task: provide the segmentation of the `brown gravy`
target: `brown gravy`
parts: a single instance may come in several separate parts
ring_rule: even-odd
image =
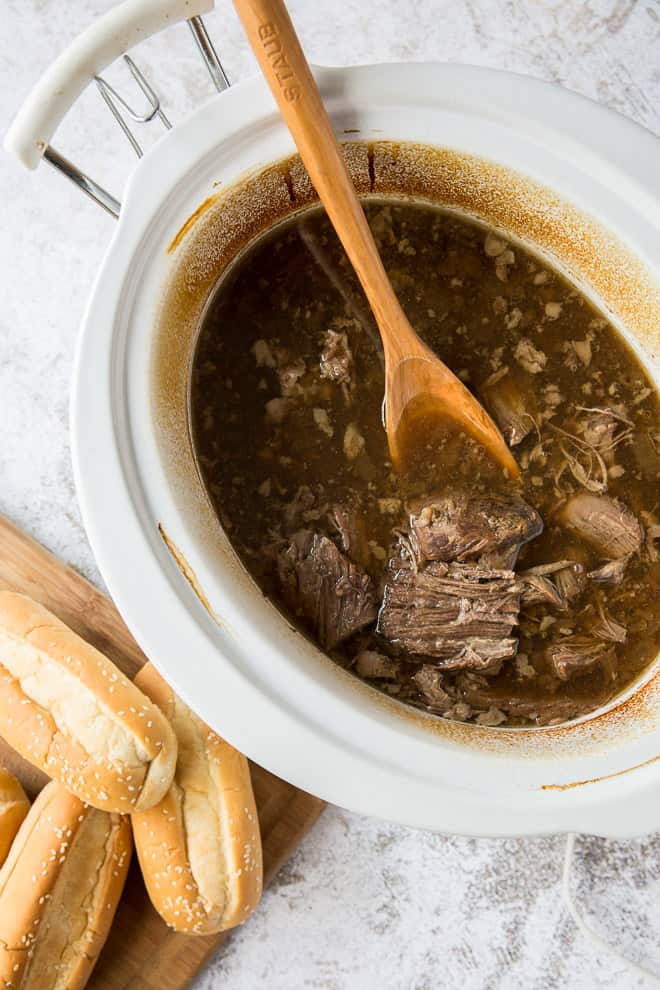
[[[382,356],[376,329],[347,260],[321,209],[313,209],[258,240],[237,262],[207,306],[194,359],[190,395],[194,445],[201,474],[218,515],[240,558],[263,590],[338,662],[390,695],[445,716],[495,725],[551,724],[590,711],[618,693],[656,657],[659,637],[657,518],[660,424],[660,405],[651,381],[619,334],[579,291],[535,256],[469,220],[431,206],[371,200],[365,207],[386,267],[409,318],[422,337],[482,399],[501,426],[524,472],[518,494],[543,517],[544,532],[523,543],[513,565],[517,576],[539,566],[569,561],[581,584],[568,599],[551,571],[529,576],[521,594],[520,578],[499,578],[507,602],[516,600],[513,654],[478,666],[424,651],[413,654],[382,632],[391,627],[375,617],[409,530],[411,516],[426,499],[457,490],[479,495],[507,488],[471,441],[448,434],[445,446],[434,441],[414,477],[402,479],[392,472],[381,417],[383,385]],[[368,574],[370,603],[362,608],[354,634],[350,614],[337,637],[322,629],[312,609],[291,599],[289,576],[296,582],[315,553],[325,568],[344,567],[341,579],[352,592]],[[634,542],[611,548],[572,522],[584,505],[571,499],[587,495],[631,524]],[[461,563],[422,562],[429,575],[449,566],[441,582],[466,580]],[[475,580],[495,600],[494,578],[478,573]],[[306,536],[291,558],[290,541],[303,531]],[[618,521],[597,523],[609,532]]]

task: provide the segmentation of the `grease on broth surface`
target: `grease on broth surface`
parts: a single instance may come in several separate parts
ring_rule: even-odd
[[[575,288],[535,256],[469,220],[430,206],[371,200],[365,207],[383,260],[408,317],[423,338],[482,400],[500,425],[524,471],[518,494],[543,517],[544,531],[497,558],[421,559],[406,543],[416,532],[410,518],[433,528],[436,517],[424,507],[434,499],[486,497],[511,490],[472,441],[450,432],[440,445],[434,439],[413,476],[401,479],[391,469],[381,417],[383,386],[382,352],[376,329],[349,263],[321,209],[309,211],[256,241],[228,274],[207,306],[194,359],[191,386],[192,433],[199,469],[217,513],[241,560],[267,595],[338,662],[390,695],[443,716],[493,725],[553,724],[594,709],[619,692],[656,657],[659,627],[657,537],[659,405],[653,385],[621,337]],[[479,620],[492,607],[499,621],[469,627],[461,654],[443,642],[444,628],[420,643],[396,635],[389,614],[375,618],[384,593],[392,599],[420,561],[422,573],[435,581],[430,618],[453,626],[465,620],[465,601]],[[319,607],[331,576],[345,592],[343,614],[330,616]],[[617,546],[600,543],[585,527],[601,509],[596,529],[622,529]],[[326,569],[306,593],[303,584],[312,565]]]

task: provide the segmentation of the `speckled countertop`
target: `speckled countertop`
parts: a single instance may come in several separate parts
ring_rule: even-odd
[[[560,900],[562,837],[499,841],[439,837],[385,824],[330,807],[266,894],[259,913],[231,939],[196,984],[196,990],[317,988],[321,990],[428,990],[459,987],[463,990],[582,990],[642,987],[645,982],[600,954],[576,931]],[[77,325],[114,223],[47,168],[28,176],[6,159],[0,161],[2,306],[0,310],[0,509],[94,581],[101,582],[81,523],[71,475],[67,419],[68,390]],[[320,63],[437,59],[469,62],[514,70],[561,83],[623,112],[660,134],[660,4],[652,0],[349,0],[291,0],[290,7],[310,58]],[[632,957],[660,973],[660,836],[625,842],[580,838],[575,880],[578,897],[598,930]],[[3,132],[13,112],[49,60],[92,19],[111,5],[110,0],[2,0],[0,22],[0,128]],[[118,194],[132,157],[95,93],[89,91],[58,134],[58,146]],[[178,27],[143,47],[139,63],[160,85],[168,112],[176,120],[210,89],[185,27]],[[218,0],[218,10],[206,20],[232,81],[255,71],[229,0]]]

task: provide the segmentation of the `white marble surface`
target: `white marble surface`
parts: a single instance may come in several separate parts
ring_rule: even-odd
[[[197,982],[197,990],[315,988],[319,990],[427,990],[457,986],[467,990],[627,989],[645,984],[597,952],[575,930],[559,898],[562,838],[498,841],[438,837],[370,820],[331,808],[269,890],[256,917],[230,941]],[[67,431],[68,389],[77,324],[113,223],[47,168],[27,176],[4,157],[0,161],[0,269],[3,274],[0,316],[0,509],[93,580],[100,581],[81,523],[72,482]],[[290,7],[309,55],[320,64],[401,59],[457,60],[505,68],[557,81],[605,103],[660,133],[660,5],[654,0],[350,0],[291,0]],[[627,842],[580,840],[577,891],[596,927],[633,957],[660,971],[660,836]],[[2,0],[0,7],[0,130],[4,131],[13,111],[51,58],[94,17],[110,6],[110,0]],[[57,145],[118,193],[131,157],[94,92],[88,92],[61,131]],[[210,88],[184,27],[151,41],[139,54],[140,63],[159,83],[174,120]],[[228,0],[218,0],[218,9],[207,21],[233,81],[255,70]]]

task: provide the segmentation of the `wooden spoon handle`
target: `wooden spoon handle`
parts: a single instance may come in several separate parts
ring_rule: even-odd
[[[283,0],[234,0],[234,4],[264,75],[276,99],[283,117],[294,139],[311,179],[360,280],[381,330],[396,327],[400,330],[399,345],[407,322],[384,269],[365,216],[345,165],[344,159],[322,100]]]

